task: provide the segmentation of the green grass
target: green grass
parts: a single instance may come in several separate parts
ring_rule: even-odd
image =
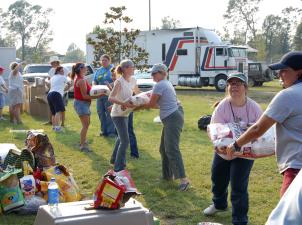
[[[213,154],[213,148],[205,132],[197,129],[197,120],[202,114],[211,114],[213,102],[223,98],[224,94],[216,92],[213,88],[203,88],[195,91],[179,90],[178,96],[184,106],[185,114],[185,124],[181,139],[181,148],[187,175],[192,184],[192,188],[184,193],[176,191],[178,182],[164,182],[159,179],[161,175],[161,165],[160,156],[158,151],[160,139],[161,125],[153,123],[153,118],[158,115],[158,111],[153,110],[134,113],[134,125],[141,157],[139,160],[132,160],[128,156],[127,168],[131,173],[137,187],[144,195],[137,197],[145,206],[153,211],[156,216],[160,218],[162,225],[175,225],[196,224],[201,221],[219,222],[226,225],[231,223],[231,209],[229,203],[229,210],[214,217],[205,218],[201,211],[211,203],[211,175],[210,171]],[[78,148],[80,123],[72,107],[72,101],[70,101],[67,110],[66,132],[62,134],[53,133],[50,128],[41,125],[43,121],[34,118],[26,114],[22,115],[24,125],[13,126],[8,122],[0,121],[0,142],[6,142],[15,143],[20,149],[24,144],[25,134],[18,134],[10,133],[9,129],[39,129],[43,128],[48,135],[54,147],[57,161],[63,164],[73,171],[74,177],[84,194],[91,197],[101,176],[110,168],[109,160],[114,143],[114,139],[107,139],[98,136],[99,130],[99,125],[94,102],[92,106],[91,124],[88,135],[88,139],[93,152],[88,154],[80,152]],[[251,225],[257,225],[264,224],[269,214],[279,200],[279,189],[281,185],[281,177],[277,170],[275,156],[256,160],[250,176],[249,191],[250,201],[249,216]],[[265,83],[263,87],[251,88],[248,94],[262,105],[263,110],[277,91],[281,90],[276,80],[269,83]],[[34,222],[34,216],[21,216],[10,215],[1,217],[0,224],[30,225]]]

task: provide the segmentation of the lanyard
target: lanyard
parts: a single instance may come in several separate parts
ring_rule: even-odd
[[[235,123],[239,123],[241,121],[237,121],[237,117],[235,117],[235,116],[231,102],[230,100],[229,102],[233,117]],[[245,103],[246,109],[247,119],[247,121],[248,119],[247,124],[249,124],[249,116],[247,104],[247,98],[246,100],[246,105]]]

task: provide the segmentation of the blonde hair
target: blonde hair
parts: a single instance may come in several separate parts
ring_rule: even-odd
[[[10,69],[13,70],[19,65],[17,62],[12,62],[10,65]]]
[[[117,66],[116,71],[117,75],[122,75],[124,71],[124,69],[128,68],[129,67],[134,67],[134,65],[133,61],[129,59],[124,59],[126,60],[122,60],[120,64]]]

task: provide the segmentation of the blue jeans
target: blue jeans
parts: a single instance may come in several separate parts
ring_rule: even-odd
[[[124,170],[126,166],[126,151],[129,145],[128,123],[128,117],[112,117],[112,120],[116,129],[118,136],[117,136],[113,152],[111,158],[110,162],[114,163],[114,171],[118,172],[119,171]]]
[[[134,132],[133,123],[133,112],[131,112],[128,117],[128,129],[130,145],[130,155],[134,157],[139,158],[139,154],[137,144],[136,136]]]
[[[246,225],[248,222],[248,217],[247,215],[249,206],[248,191],[248,185],[250,172],[252,168],[254,161],[246,159],[238,158],[231,160],[225,160],[215,153],[212,165],[212,177],[211,175],[212,183],[213,201],[216,209],[223,209],[227,208],[227,204],[228,188],[229,182],[231,182],[231,191],[232,213],[232,221],[234,225]]]
[[[115,134],[114,125],[111,118],[110,113],[108,110],[108,108],[111,104],[108,100],[108,96],[102,96],[97,99],[97,111],[99,119],[101,123],[101,132],[102,132],[104,136],[108,136],[110,134]]]

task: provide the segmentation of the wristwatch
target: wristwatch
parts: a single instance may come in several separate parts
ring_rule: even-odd
[[[238,145],[236,141],[235,140],[232,146],[232,150],[235,152],[240,152],[241,151],[241,147]]]

